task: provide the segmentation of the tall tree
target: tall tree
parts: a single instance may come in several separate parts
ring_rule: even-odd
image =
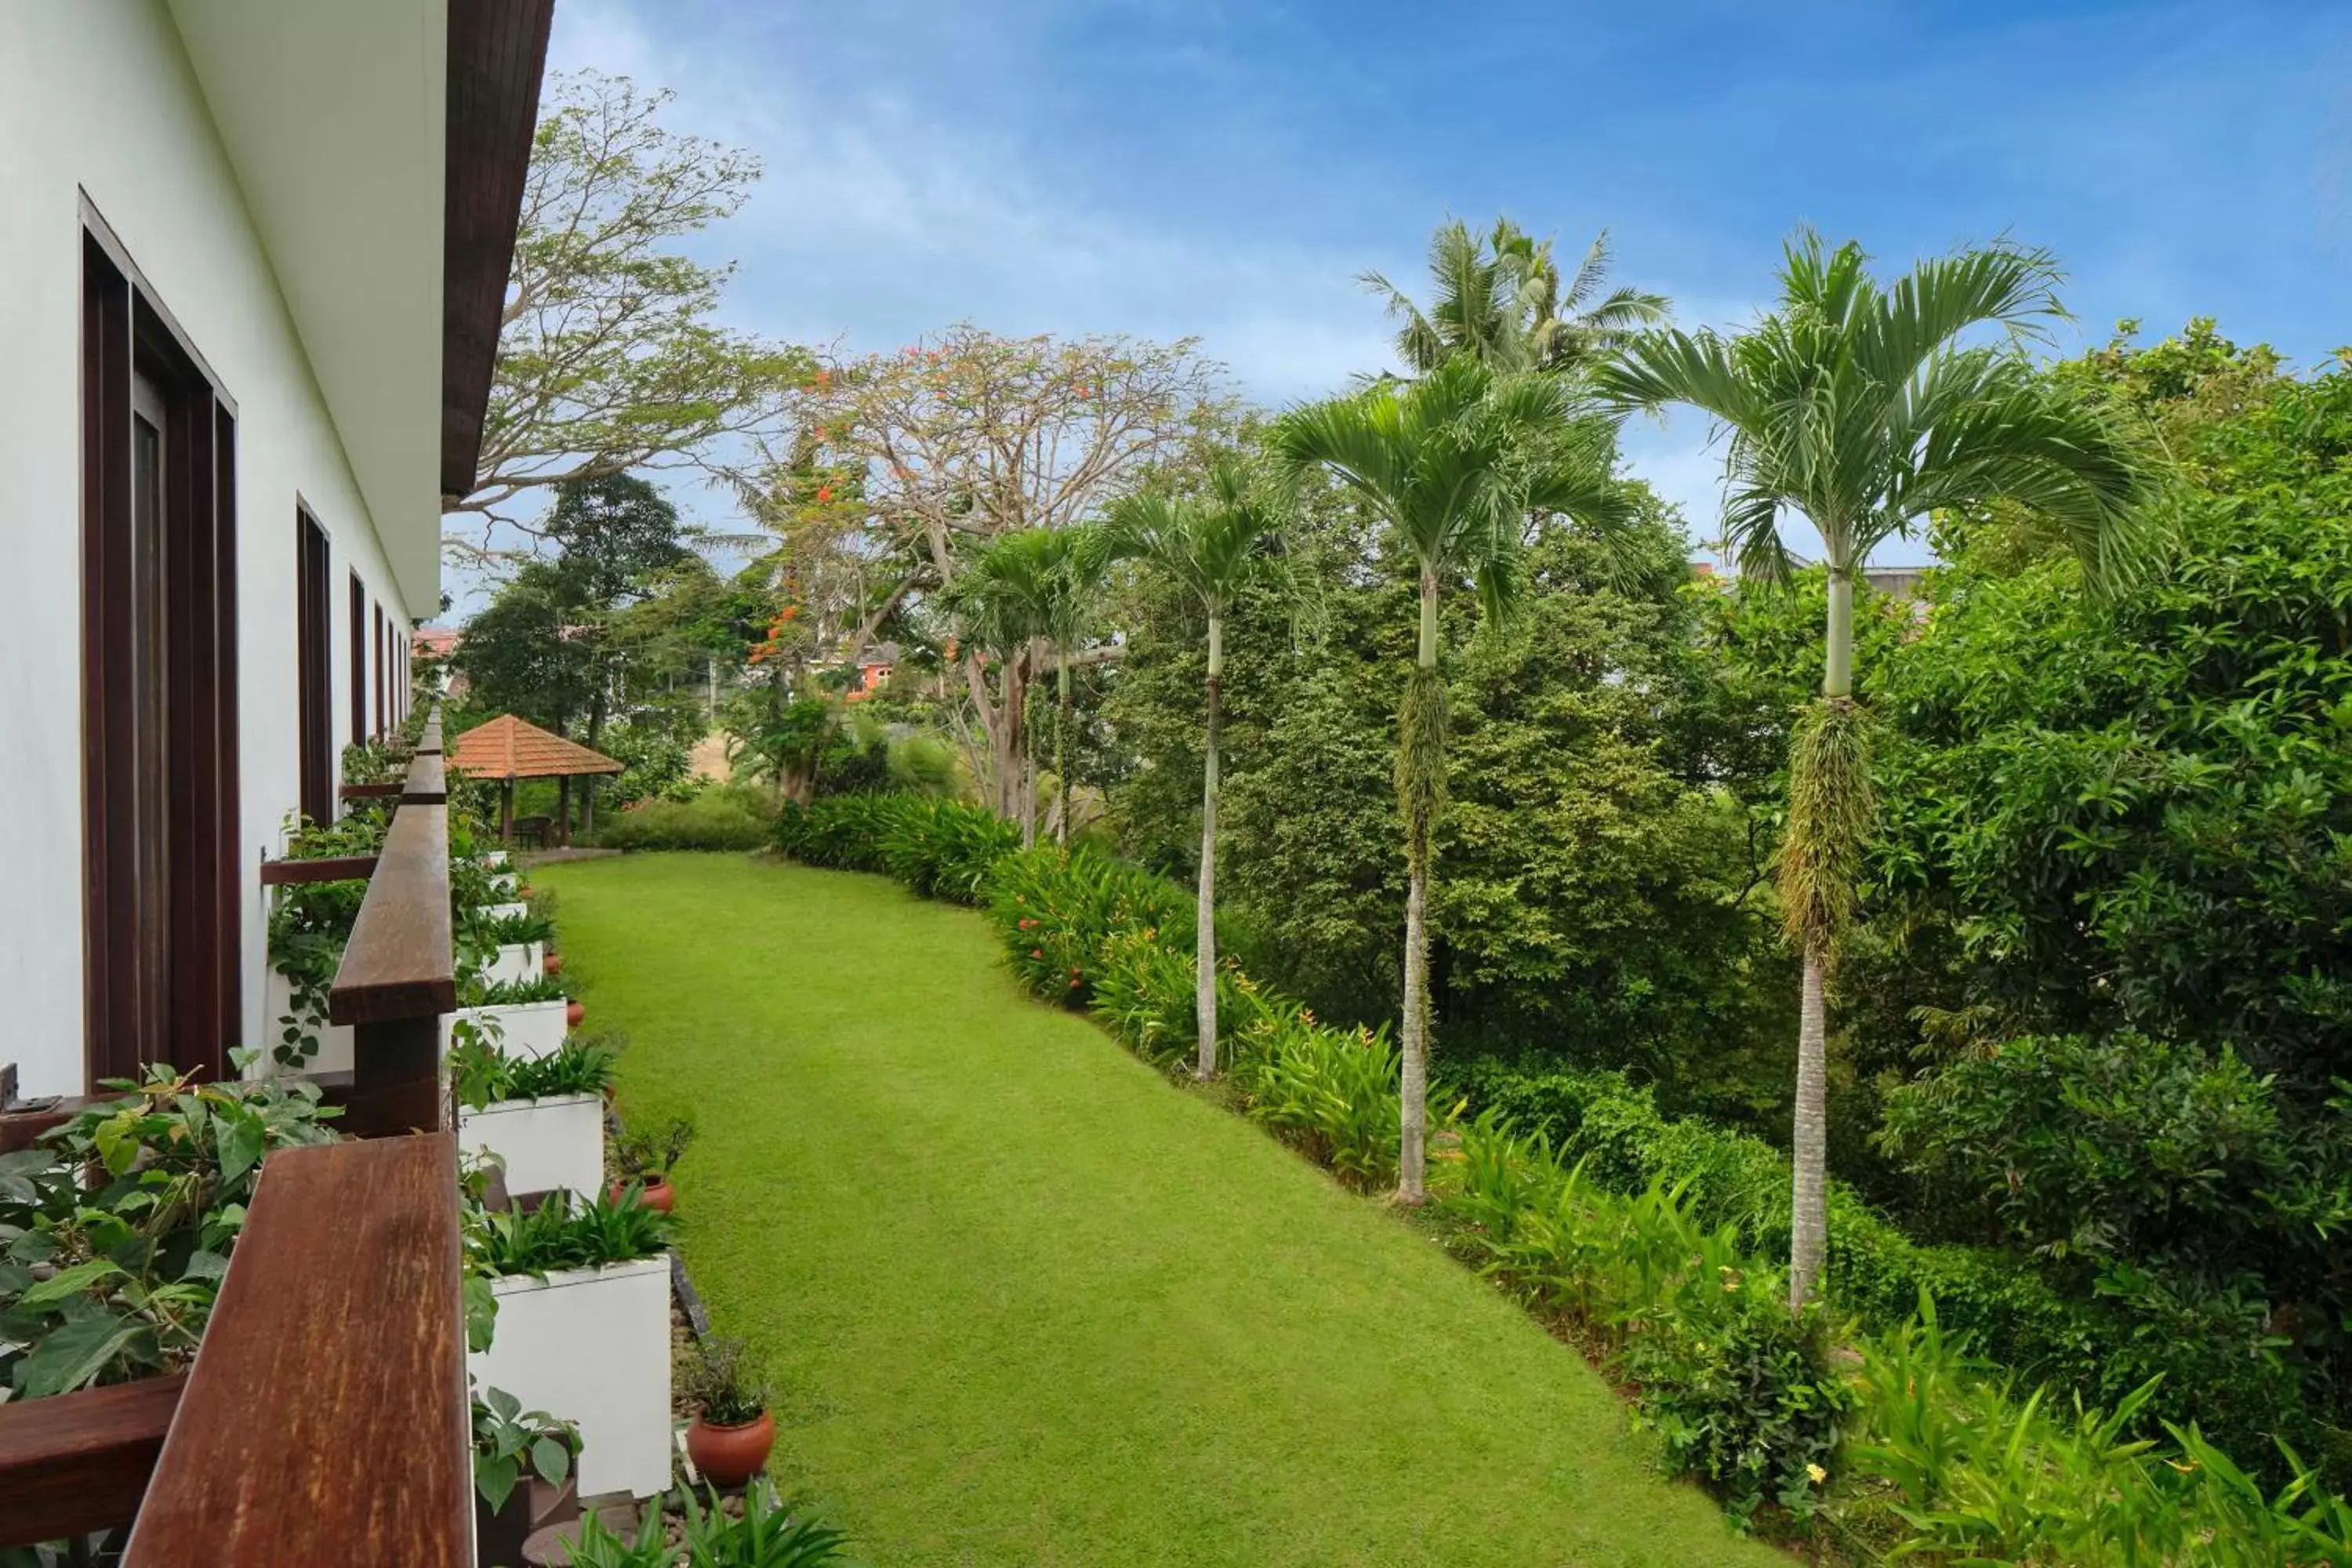
[[[556,79],[536,134],[476,475],[467,493],[443,497],[448,551],[476,563],[492,556],[491,523],[524,525],[520,505],[550,487],[630,471],[709,463],[727,440],[778,430],[785,387],[811,367],[807,354],[721,327],[719,300],[734,267],[695,261],[679,243],[738,212],[761,170],[749,153],[672,132],[659,122],[671,93],[641,93],[628,79],[587,72]],[[461,516],[480,531],[456,532]]]
[[[976,556],[950,595],[978,643],[996,649],[1001,659],[1025,658],[1028,669],[1035,669],[1040,653],[1051,653],[1056,678],[1056,702],[1053,741],[1057,797],[1056,839],[1066,846],[1070,824],[1070,784],[1067,747],[1072,660],[1096,613],[1109,557],[1109,536],[1099,524],[1079,523],[1059,528],[1028,530],[1003,534]],[[1024,836],[1034,837],[1034,801],[1024,797]]]
[[[1220,390],[1220,371],[1188,340],[1167,345],[1115,336],[1078,339],[1007,338],[964,324],[895,353],[825,363],[794,394],[799,443],[769,466],[757,499],[763,515],[801,557],[812,540],[855,557],[872,575],[864,622],[844,637],[851,655],[909,599],[950,589],[978,553],[1004,533],[1069,526],[1095,514],[1142,472],[1231,424],[1231,401]],[[978,731],[972,761],[1003,816],[1016,816],[1021,788],[1026,683],[1044,660],[1008,662],[992,691],[986,662],[996,651],[969,639],[959,647],[967,697]]]
[[[1287,583],[1281,546],[1286,508],[1280,490],[1237,455],[1222,453],[1209,466],[1202,495],[1191,496],[1153,489],[1121,499],[1109,514],[1114,553],[1139,561],[1176,581],[1196,599],[1206,621],[1205,733],[1201,847],[1197,879],[1196,988],[1196,1078],[1215,1077],[1219,1032],[1217,1016],[1214,869],[1220,779],[1219,748],[1224,620],[1238,595],[1255,585]]]
[[[1509,616],[1520,598],[1524,519],[1530,511],[1566,513],[1612,532],[1629,518],[1624,497],[1613,482],[1614,424],[1580,406],[1570,377],[1498,374],[1465,353],[1444,361],[1417,382],[1378,384],[1349,396],[1294,410],[1276,421],[1266,438],[1271,450],[1296,468],[1325,467],[1381,519],[1417,579],[1418,640],[1400,712],[1396,780],[1408,868],[1399,1201],[1423,1202],[1429,1015],[1427,920],[1435,826],[1444,792],[1445,688],[1438,668],[1440,594],[1445,586],[1470,580],[1490,624]]]
[[[676,568],[687,552],[676,508],[647,481],[631,475],[616,474],[572,480],[560,487],[546,526],[549,539],[560,547],[555,565],[575,618],[562,633],[594,670],[587,707],[586,743],[593,749],[601,737],[626,642],[615,635],[614,614],[650,595],[662,574]]]
[[[1737,337],[1665,331],[1639,339],[1602,379],[1628,405],[1689,404],[1708,413],[1726,435],[1725,541],[1742,576],[1782,581],[1791,562],[1781,531],[1784,510],[1802,514],[1822,536],[1829,588],[1821,697],[1801,721],[1791,747],[1789,814],[1778,877],[1786,926],[1803,959],[1794,1138],[1790,1305],[1801,1307],[1818,1279],[1826,1252],[1826,972],[1854,907],[1861,858],[1873,814],[1867,725],[1853,698],[1853,584],[1874,547],[1937,511],[2008,500],[2042,515],[2074,545],[2093,582],[2109,581],[2146,559],[2149,531],[2133,526],[2149,489],[2148,471],[2113,420],[2087,400],[2060,393],[2026,358],[2022,346],[2062,312],[2055,261],[2045,252],[2001,243],[1923,261],[1889,287],[1874,280],[1859,244],[1829,248],[1816,233],[1802,229],[1784,247],[1779,308]],[[1967,337],[1988,327],[2000,330],[1998,342],[1969,343]]]
[[[1475,235],[1461,220],[1449,220],[1433,234],[1427,257],[1433,293],[1425,310],[1381,273],[1369,271],[1361,279],[1399,321],[1396,352],[1411,374],[1424,374],[1454,354],[1466,353],[1501,371],[1553,370],[1593,363],[1636,331],[1666,320],[1665,298],[1620,286],[1603,295],[1611,258],[1606,230],[1597,235],[1572,277],[1563,281],[1549,239],[1538,241],[1507,217],[1498,217],[1486,236]]]

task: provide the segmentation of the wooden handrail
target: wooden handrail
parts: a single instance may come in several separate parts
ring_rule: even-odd
[[[404,794],[406,786],[404,781],[375,783],[348,783],[340,786],[341,796],[345,800],[398,798]]]
[[[406,802],[393,818],[329,996],[330,1022],[354,1026],[354,1080],[343,1126],[353,1134],[367,1136],[442,1127],[446,1111],[439,1082],[439,1016],[456,1007],[456,979],[447,853],[446,805]]]
[[[123,1526],[136,1515],[170,1424],[181,1400],[185,1376],[177,1373],[66,1394],[0,1404],[0,1550]]]
[[[420,733],[415,748],[417,753],[440,755],[443,750],[442,706],[436,701]]]
[[[386,1563],[407,1568],[471,1568],[472,1491],[454,1137],[436,1134],[281,1150],[268,1156],[204,1339],[157,1461],[123,1561],[128,1568],[216,1568],[220,1564]]]
[[[401,797],[402,806],[443,804],[446,799],[446,773],[443,757],[438,753],[419,752],[411,762]]]
[[[299,859],[264,860],[261,865],[260,884],[265,887],[360,879],[371,877],[377,863],[377,856],[364,855]]]

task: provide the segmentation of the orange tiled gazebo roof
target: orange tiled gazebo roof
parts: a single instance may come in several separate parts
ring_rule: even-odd
[[[474,778],[504,780],[621,773],[625,764],[508,714],[466,731],[457,738],[446,758],[448,766]]]

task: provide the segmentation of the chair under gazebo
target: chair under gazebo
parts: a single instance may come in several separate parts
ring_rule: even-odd
[[[499,780],[502,785],[499,826],[502,840],[515,837],[514,795],[517,780],[554,777],[559,780],[559,808],[554,842],[568,844],[571,837],[571,783],[574,777],[583,778],[583,827],[593,829],[593,784],[595,775],[621,773],[624,764],[590,749],[507,714],[461,733],[451,745],[446,761],[449,769],[475,780]]]

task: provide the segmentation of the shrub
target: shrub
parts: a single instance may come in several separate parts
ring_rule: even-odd
[[[1589,1346],[1634,1385],[1639,1419],[1660,1432],[1670,1464],[1711,1484],[1742,1522],[1768,1500],[1801,1518],[1813,1512],[1835,1460],[1853,1393],[1831,1369],[1824,1311],[1818,1302],[1794,1316],[1785,1308],[1783,1274],[1742,1247],[1735,1226],[1706,1226],[1685,1186],[1653,1183],[1633,1196],[1612,1193],[1589,1177],[1587,1163],[1566,1164],[1548,1136],[1523,1132],[1491,1109],[1463,1132],[1463,1191],[1451,1205],[1470,1226],[1468,1247],[1486,1272],[1538,1309],[1565,1316]]]
[[[981,902],[987,879],[998,860],[1020,848],[1020,830],[1013,824],[983,808],[953,801],[899,795],[896,808],[882,819],[881,856],[888,873],[918,895],[970,905]]]
[[[1395,1180],[1401,1120],[1399,1053],[1385,1030],[1341,1029],[1317,1023],[1304,1005],[1261,996],[1234,1036],[1231,1078],[1244,1098],[1246,1114],[1323,1163],[1359,1190],[1377,1190]]]
[[[2266,1351],[2259,1302],[2188,1301],[2152,1293],[2129,1303],[2078,1301],[2061,1294],[2021,1258],[1967,1247],[1925,1245],[1913,1240],[1840,1182],[1831,1183],[1826,1288],[1838,1307],[1875,1330],[1906,1322],[1924,1294],[1936,1301],[1947,1328],[1968,1336],[1981,1352],[2027,1376],[2112,1407],[2153,1376],[2165,1378],[2147,1418],[2196,1416],[2242,1453],[2267,1452],[2274,1433],[2308,1447],[2318,1439],[2293,1372]],[[1582,1160],[1591,1181],[1614,1192],[1633,1194],[1659,1180],[1680,1184],[1705,1224],[1735,1226],[1745,1247],[1766,1256],[1787,1255],[1790,1202],[1787,1155],[1760,1139],[1659,1113],[1648,1093],[1616,1073],[1564,1070],[1530,1074],[1479,1063],[1454,1075],[1473,1102],[1549,1136],[1567,1156]]]
[[[1142,931],[1181,952],[1192,945],[1193,912],[1189,896],[1169,880],[1084,847],[1067,852],[1043,847],[1006,856],[998,861],[989,879],[989,912],[998,925],[1013,972],[1034,994],[1071,1006],[1087,1005],[1111,940],[1125,931]]]
[[[710,787],[682,800],[651,799],[613,815],[598,830],[596,842],[603,847],[628,850],[688,850],[741,851],[756,849],[770,842],[774,813],[766,796],[759,789],[739,786]]]
[[[468,1216],[467,1261],[490,1276],[541,1275],[552,1271],[594,1268],[656,1257],[668,1246],[669,1215],[637,1204],[634,1193],[614,1199],[598,1193],[575,1208],[562,1201],[547,1201],[532,1210],[478,1210]]]

